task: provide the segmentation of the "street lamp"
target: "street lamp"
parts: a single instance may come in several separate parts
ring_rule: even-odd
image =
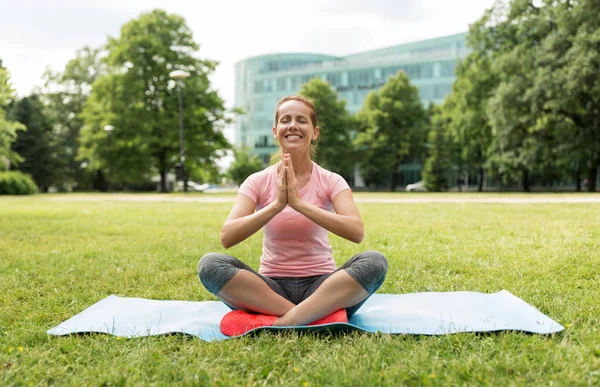
[[[182,80],[190,76],[190,73],[182,70],[176,70],[169,73],[169,77],[177,81],[178,93],[179,115],[180,142],[180,161],[181,175],[183,179],[184,183],[184,192],[188,192],[187,179],[185,172],[185,155],[184,136],[183,121],[182,98],[181,88],[182,84]]]
[[[112,157],[113,159],[112,150],[112,137],[111,132],[114,130],[114,126],[110,125],[105,125],[103,129],[107,132],[108,141],[109,145],[109,170],[111,173],[113,172],[110,167],[112,164]],[[106,189],[110,191],[109,188],[110,186],[108,180],[106,182],[107,186]]]

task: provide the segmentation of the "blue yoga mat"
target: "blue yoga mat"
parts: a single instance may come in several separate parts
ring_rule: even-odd
[[[465,332],[487,332],[505,330],[512,330],[543,334],[555,333],[564,330],[562,326],[524,301],[505,290],[490,294],[474,292],[430,292],[406,294],[374,294],[347,323],[328,324],[327,328],[380,332],[388,334],[409,334],[438,335]],[[104,333],[122,337],[135,337],[177,333],[193,335],[207,341],[227,339],[219,330],[220,319],[231,309],[219,301],[190,301],[154,300],[139,298],[128,298],[111,295],[86,309],[80,313],[48,331],[52,335],[92,332]],[[298,330],[321,330],[323,327],[293,327]],[[292,327],[270,327],[253,330],[273,330],[288,329]]]

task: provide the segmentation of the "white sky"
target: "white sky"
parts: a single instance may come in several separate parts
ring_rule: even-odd
[[[183,16],[194,33],[194,38],[200,45],[200,57],[219,61],[220,64],[210,80],[230,108],[234,102],[234,63],[244,58],[269,53],[292,52],[310,52],[337,55],[342,55],[414,41],[467,31],[470,24],[478,19],[495,0],[298,0],[294,1],[274,0],[26,0],[0,0],[0,57],[11,75],[12,83],[20,97],[29,94],[34,86],[41,85],[41,76],[47,66],[56,71],[62,71],[66,63],[73,58],[76,50],[85,46],[97,47],[106,43],[108,36],[117,37],[123,24],[143,12],[158,8]],[[226,133],[232,141],[232,132]]]
[[[493,0],[305,0],[301,1],[263,0],[168,0],[0,0],[0,56],[11,75],[13,85],[20,96],[29,94],[33,86],[41,84],[41,76],[46,66],[62,71],[67,61],[74,57],[75,50],[87,45],[94,47],[104,44],[109,36],[117,37],[122,24],[146,11],[161,8],[184,17],[194,33],[195,40],[200,44],[200,56],[219,61],[220,65],[212,77],[213,87],[217,88],[229,107],[233,105],[234,85],[234,62],[250,56],[279,52],[310,52],[341,55],[418,40],[467,31],[469,25],[481,16],[484,10],[492,5]]]

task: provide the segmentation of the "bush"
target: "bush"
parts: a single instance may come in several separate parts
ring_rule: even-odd
[[[10,171],[8,172],[0,172],[0,195],[29,195],[37,193],[38,191],[37,187],[30,175],[15,171]]]

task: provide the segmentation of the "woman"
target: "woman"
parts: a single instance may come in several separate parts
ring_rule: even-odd
[[[261,263],[258,273],[236,258],[224,254],[210,253],[201,258],[198,267],[198,274],[204,286],[234,310],[226,315],[221,322],[222,333],[230,336],[239,335],[259,326],[295,326],[336,322],[345,322],[384,281],[387,270],[387,259],[378,251],[368,251],[356,255],[336,270],[327,231],[359,244],[364,236],[363,224],[348,184],[342,177],[318,166],[311,158],[320,130],[315,109],[312,103],[301,96],[284,97],[277,105],[272,131],[281,148],[281,161],[247,178],[241,186],[232,209],[222,228],[221,240],[225,249],[236,245],[264,227],[264,233]]]

